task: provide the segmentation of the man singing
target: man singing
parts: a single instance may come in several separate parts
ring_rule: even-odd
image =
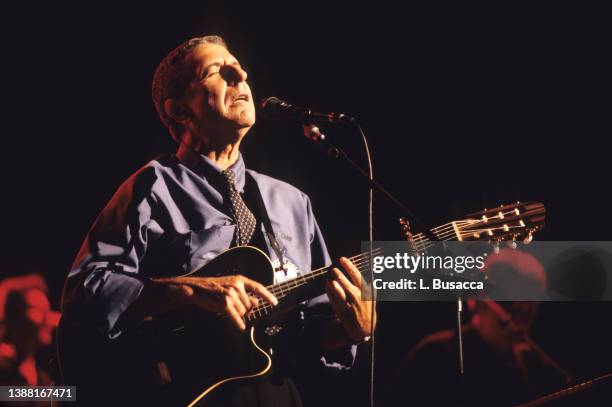
[[[246,330],[244,318],[250,310],[264,302],[277,305],[277,298],[260,283],[244,275],[204,277],[172,277],[187,274],[232,246],[255,246],[267,253],[277,267],[276,279],[289,278],[329,264],[330,258],[307,196],[293,186],[247,169],[239,148],[242,140],[255,122],[255,108],[246,73],[219,36],[207,36],[188,40],[172,51],[162,61],[155,72],[152,88],[153,101],[163,123],[179,146],[176,154],[155,159],[136,172],[121,186],[96,220],[83,244],[66,281],[63,299],[64,320],[76,326],[94,326],[110,343],[121,340],[122,334],[144,319],[162,317],[182,308],[196,307],[203,313],[222,314],[235,324],[237,330]],[[326,294],[302,304],[288,318],[292,323],[282,326],[273,346],[274,372],[264,381],[240,383],[215,402],[223,406],[301,406],[302,402],[292,378],[310,370],[317,362],[324,369],[344,370],[353,364],[356,345],[371,335],[372,303],[361,299],[361,277],[355,265],[345,258],[340,258],[344,273],[334,268],[326,285]],[[173,372],[164,372],[165,381],[171,381]],[[304,362],[309,356],[315,363]]]

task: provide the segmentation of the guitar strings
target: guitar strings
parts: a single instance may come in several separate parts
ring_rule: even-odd
[[[462,237],[466,236],[470,236],[472,233],[476,233],[478,231],[482,232],[500,230],[507,228],[503,226],[499,226],[501,227],[494,228],[478,229],[473,231],[463,232],[459,233]],[[430,247],[434,246],[436,242],[432,242],[428,240],[420,240],[419,243],[427,243],[422,245],[422,246],[417,249],[421,250],[426,250]],[[508,229],[512,229],[523,228],[522,226],[507,226]],[[445,241],[451,240],[453,239],[445,239]]]
[[[269,310],[273,309],[272,305],[266,302],[264,302],[259,306],[250,311],[247,317],[248,321],[252,321],[252,317],[256,318],[255,312],[256,313],[260,314],[258,316],[261,317],[262,315],[262,310],[264,313],[263,315],[267,315]],[[308,281],[304,281],[300,283],[299,283],[292,287],[292,289],[302,286],[308,283],[306,282]],[[282,298],[287,295],[285,294],[280,294],[282,295],[277,295],[278,298]],[[363,270],[358,270],[362,273],[367,270],[367,268]]]
[[[312,272],[279,284],[266,287],[272,293],[278,298],[282,298],[288,294],[284,291],[289,291],[305,284],[310,280],[325,273],[327,273],[330,267],[323,267]],[[262,309],[265,315],[267,315],[269,309],[272,309],[272,305],[264,301],[257,295],[258,300],[262,301],[262,304],[252,309],[245,317],[251,322],[253,317],[262,316]],[[370,253],[366,252],[349,258],[353,263],[361,274],[362,273],[370,268],[363,268],[364,265],[369,264]],[[379,248],[372,250],[372,255],[380,254],[380,249]],[[280,286],[285,286],[287,290],[280,289]],[[359,265],[355,264],[356,261]]]
[[[480,223],[486,222],[484,218],[480,220],[455,222],[456,226],[456,230],[448,230],[450,227],[445,227],[442,233],[436,233],[436,237],[444,241],[452,240],[456,237],[462,237],[470,236],[474,233],[480,233],[504,229],[516,229],[525,227],[523,226],[507,226],[491,227],[479,229],[470,229],[474,226]],[[412,240],[416,245],[417,250],[426,250],[434,244],[422,233],[414,235]],[[489,218],[486,220],[495,219],[502,219],[507,215],[512,214],[516,214],[516,210],[511,210],[509,211]],[[436,229],[435,227],[432,231]]]
[[[512,214],[516,214],[516,208],[507,212],[500,211],[501,213],[486,219],[470,220],[466,220],[451,222],[436,228],[431,229],[431,231],[439,231],[435,233],[438,238],[444,238],[455,234],[455,225],[458,230],[460,235],[464,233],[470,233],[472,231],[464,232],[462,229],[466,226],[472,227],[474,226],[492,219],[502,219],[506,216]],[[416,240],[427,240],[424,236],[422,232],[412,237]],[[498,230],[493,228],[492,230]]]
[[[458,226],[457,229],[458,235],[462,237],[467,236],[473,233],[484,232],[491,230],[491,231],[503,229],[507,227],[509,229],[523,228],[525,226],[506,226],[492,227],[476,229],[472,229],[473,226],[480,222],[474,222],[467,225],[465,225],[470,227],[468,231],[466,227]],[[457,234],[455,231],[450,231],[436,236],[441,239],[451,237]],[[421,233],[414,236],[412,240],[419,241],[430,241]]]
[[[276,291],[276,287],[281,288],[288,287],[290,288],[296,284],[292,283],[300,278],[312,278],[320,274],[329,270],[329,267],[323,267],[312,272],[281,283],[277,283],[266,288],[272,291]],[[356,266],[364,263],[365,262],[369,262],[370,253],[364,253],[359,255],[348,258]],[[376,255],[380,254],[380,249],[376,249],[372,251],[372,254]]]
[[[256,311],[262,317],[261,313],[262,309],[265,312],[264,315],[267,315],[269,309],[272,309],[272,306],[264,302],[262,305],[255,308],[251,311],[247,317],[250,322],[251,320],[251,313],[254,318]],[[431,246],[435,245],[435,242],[432,242],[427,239],[423,239],[418,242],[421,243],[427,243],[429,244],[424,244],[417,250],[426,250]],[[361,270],[360,267],[369,265],[369,255],[366,260],[365,255],[360,264],[356,266],[361,273],[368,270],[368,268],[364,268],[364,270]],[[494,228],[478,229],[484,231],[505,229],[506,227],[502,226],[500,227]],[[289,288],[296,288],[305,284],[306,284],[305,279],[304,281]],[[468,232],[460,232],[460,235],[469,235],[475,231],[470,231]],[[280,298],[284,297],[286,295],[281,289],[280,295],[274,294]],[[507,228],[521,228],[521,226],[511,226]],[[452,236],[448,238],[444,239],[444,241],[452,240]],[[318,275],[319,273],[324,270],[317,270]],[[308,276],[314,272],[304,276],[304,277]],[[323,271],[327,272],[327,268]],[[454,236],[454,233],[450,234]]]
[[[328,271],[330,267],[323,267],[312,272],[281,283],[274,284],[266,287],[272,294],[281,293],[281,294],[285,291],[285,288],[290,289],[295,287],[298,280],[303,279],[311,279]],[[369,253],[365,253],[355,256],[349,258],[353,263],[362,264],[364,261],[369,262]],[[380,249],[376,249],[376,254],[380,253]],[[373,255],[375,252],[373,250]]]
[[[507,212],[500,211],[500,213],[487,219],[454,221],[431,229],[435,236],[443,241],[448,241],[458,237],[468,236],[475,233],[505,229],[520,228],[523,226],[503,226],[490,228],[465,230],[469,226],[470,228],[480,223],[486,222],[491,219],[502,219],[507,215],[516,213],[516,208]],[[309,273],[284,282],[266,287],[272,293],[279,298],[286,296],[285,291],[289,291],[305,284],[310,280],[324,273],[328,273],[329,267],[325,267],[313,271]],[[368,269],[361,270],[361,267],[370,265],[370,253],[366,252],[349,258],[358,270],[362,273]],[[416,245],[418,250],[425,250],[435,244],[428,239],[422,232],[413,236],[412,240]],[[262,309],[266,312],[273,307],[262,299],[262,304],[254,308],[247,314],[247,318],[251,321],[251,315],[257,313],[261,316]],[[380,253],[380,249],[376,249],[376,255]]]
[[[452,224],[459,225],[467,225],[471,226],[487,221],[484,219],[475,219],[471,220],[463,220],[451,222],[445,224],[435,228],[432,228],[431,231],[439,231],[453,229],[454,225]],[[495,219],[500,218],[498,219],[503,219],[507,215],[516,214],[516,209],[513,209],[503,213],[503,210],[499,211],[497,215],[487,218],[487,220]]]

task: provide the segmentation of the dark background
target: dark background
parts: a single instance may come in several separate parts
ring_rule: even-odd
[[[547,225],[539,240],[610,240],[609,135],[609,35],[596,9],[496,9],[436,6],[426,10],[376,2],[349,6],[258,3],[229,5],[199,1],[173,4],[89,2],[67,6],[38,1],[2,5],[2,208],[2,273],[17,274],[30,270],[42,271],[50,283],[53,303],[58,306],[63,280],[89,225],[120,183],[131,173],[157,155],[175,148],[157,117],[150,96],[150,80],[159,61],[171,49],[191,36],[214,33],[223,36],[246,69],[256,99],[273,95],[316,109],[344,112],[358,118],[370,140],[376,178],[429,225],[437,225],[480,209],[518,200],[540,200],[547,205]],[[326,158],[302,136],[299,124],[259,120],[242,149],[249,167],[290,182],[309,194],[333,255],[353,254],[367,237],[366,188],[352,171]],[[544,304],[534,337],[576,376],[586,378],[612,369],[608,304]],[[401,355],[424,334],[453,325],[453,304],[382,303],[377,356],[379,383],[383,383]],[[375,199],[375,239],[399,240],[398,210],[378,194]],[[364,163],[361,141],[355,130],[328,125],[321,128],[359,162]]]

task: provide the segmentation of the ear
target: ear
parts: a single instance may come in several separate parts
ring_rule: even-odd
[[[188,109],[184,104],[177,99],[171,98],[165,100],[164,105],[164,109],[166,114],[175,121],[181,124],[185,124],[191,117],[190,111]]]

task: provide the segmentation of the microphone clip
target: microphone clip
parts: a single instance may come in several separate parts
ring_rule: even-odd
[[[327,153],[330,158],[337,159],[340,157],[340,151],[337,147],[327,144],[326,137],[320,130],[317,126],[308,121],[307,121],[302,125],[304,134],[308,139],[323,147],[327,147]]]

